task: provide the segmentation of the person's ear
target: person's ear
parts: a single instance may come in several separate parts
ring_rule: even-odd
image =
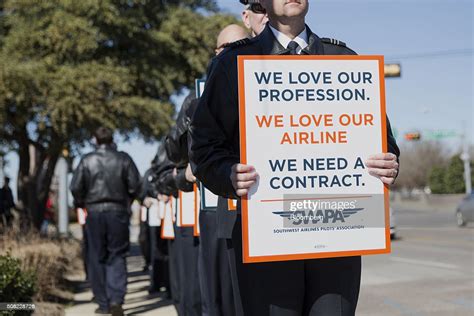
[[[249,30],[251,26],[250,23],[249,13],[248,10],[243,10],[245,11],[242,11],[241,17],[244,24]]]

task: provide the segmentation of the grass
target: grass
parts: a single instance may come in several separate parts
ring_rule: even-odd
[[[66,280],[66,275],[78,273],[82,273],[81,250],[80,242],[72,239],[58,239],[44,238],[40,237],[38,233],[33,231],[26,232],[21,232],[17,229],[13,228],[0,235],[0,254],[8,254],[21,260],[22,269],[26,270],[31,269],[36,272],[37,284],[38,289],[33,299],[37,307],[35,314],[40,315],[50,315],[52,316],[64,314],[64,308],[63,304],[69,303],[73,298],[73,289],[71,283]]]

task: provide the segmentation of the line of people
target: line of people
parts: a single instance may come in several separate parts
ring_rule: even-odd
[[[246,6],[241,17],[249,32],[237,25],[231,25],[222,30],[217,39],[216,56],[209,63],[204,92],[198,98],[193,88],[182,105],[175,124],[160,146],[151,166],[139,185],[138,171],[128,155],[116,151],[112,145],[111,132],[104,129],[95,134],[100,148],[93,154],[84,157],[74,175],[72,189],[76,205],[87,209],[89,215],[84,230],[88,240],[88,273],[96,301],[100,305],[96,312],[120,315],[126,288],[125,254],[128,247],[128,203],[135,198],[140,199],[149,219],[142,223],[140,237],[142,248],[150,268],[151,293],[165,287],[180,316],[200,315],[354,315],[359,293],[361,269],[361,256],[339,258],[246,264],[242,260],[242,235],[239,198],[247,193],[258,177],[257,171],[252,166],[239,163],[239,126],[237,80],[237,55],[301,54],[316,55],[351,55],[356,54],[342,42],[318,37],[304,22],[309,6],[308,0],[239,0]],[[192,192],[196,182],[217,196],[217,206],[201,208],[199,215],[200,236],[196,237],[192,227],[180,227],[179,221],[174,221],[174,239],[162,239],[160,225],[150,225],[149,220],[154,203],[176,203],[180,192]],[[373,155],[366,163],[369,173],[389,185],[393,182],[398,173],[398,148],[387,123],[387,132],[389,153]],[[118,198],[112,202],[101,199],[104,185],[106,193]],[[234,212],[228,200],[237,200],[237,206]]]
[[[225,238],[218,238],[218,229],[217,221],[218,211],[228,211],[228,199],[215,197],[219,204],[212,207],[201,208],[199,214],[200,237],[194,236],[193,227],[178,227],[179,223],[175,222],[175,238],[166,244],[158,245],[157,253],[168,253],[166,257],[150,257],[151,271],[160,270],[168,261],[169,267],[169,278],[161,273],[150,272],[157,281],[151,282],[157,286],[150,290],[156,292],[161,285],[167,287],[179,315],[243,315],[239,290],[236,283],[231,281],[235,277],[235,268],[228,256],[228,250],[231,246]],[[178,199],[178,190],[185,192],[193,192],[193,185],[197,180],[193,174],[188,155],[189,143],[189,129],[191,120],[199,102],[195,87],[185,99],[177,116],[176,123],[167,135],[143,181],[142,200],[146,201],[144,205],[149,209],[154,198],[167,202],[169,196]],[[247,6],[242,13],[242,20],[248,30],[234,24],[225,27],[218,35],[215,52],[217,57],[224,49],[237,45],[243,40],[260,33],[268,20],[262,7],[256,2],[250,4],[244,1]],[[155,229],[142,223],[144,233],[141,233],[142,249],[147,249],[146,241],[160,240],[159,228],[151,236],[144,230]],[[212,71],[214,58],[210,63],[207,73]]]

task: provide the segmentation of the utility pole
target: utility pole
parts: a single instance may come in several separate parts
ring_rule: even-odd
[[[468,147],[467,129],[466,128],[465,122],[464,121],[463,128],[462,140],[463,146],[463,151],[460,157],[463,160],[464,164],[464,176],[465,182],[466,194],[470,194],[472,191],[471,178],[470,157]]]
[[[68,170],[68,164],[65,158],[62,155],[58,160],[56,167],[56,172],[58,180],[58,229],[60,237],[67,237],[69,232],[68,229],[69,222],[68,209],[68,184],[67,180]]]

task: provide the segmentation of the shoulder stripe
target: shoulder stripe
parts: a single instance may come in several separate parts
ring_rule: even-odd
[[[346,47],[346,44],[343,42],[336,39],[330,38],[321,38],[321,40],[322,42],[331,44],[341,46]]]

